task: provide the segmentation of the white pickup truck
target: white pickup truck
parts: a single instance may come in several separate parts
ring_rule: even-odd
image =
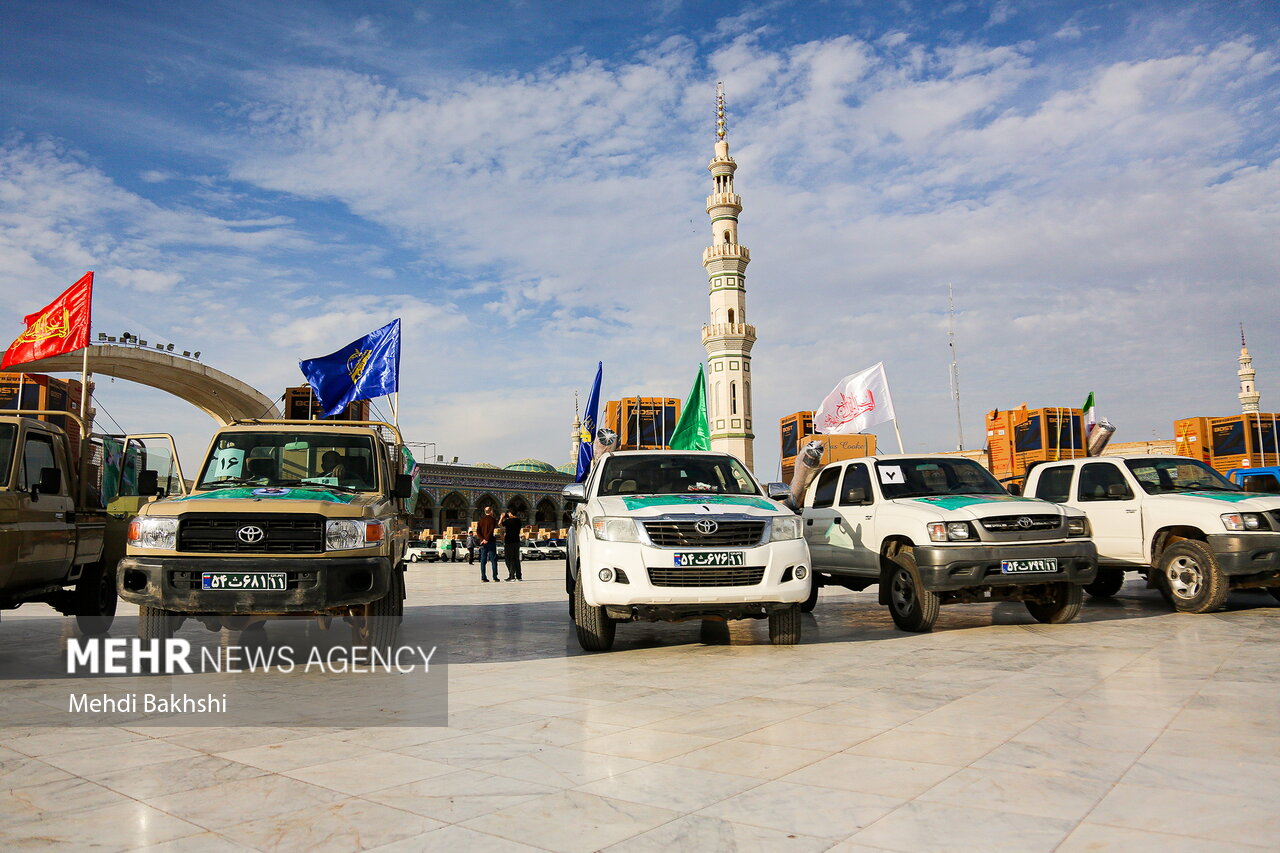
[[[1085,588],[1094,596],[1107,597],[1121,589],[1127,571],[1140,572],[1177,611],[1208,613],[1222,606],[1232,588],[1266,588],[1280,600],[1280,495],[1248,493],[1197,459],[1171,456],[1121,455],[1039,464],[1028,472],[1025,493],[1084,511],[1088,515],[1101,566],[1097,582]]]
[[[566,560],[566,588],[579,642],[589,652],[611,649],[618,622],[768,618],[770,639],[775,644],[795,644],[800,638],[800,605],[810,593],[809,556],[798,518],[769,495],[787,493],[779,483],[768,494],[736,458],[724,453],[689,451],[614,451],[597,458],[585,483],[566,485],[563,497],[575,504]]]
[[[1080,612],[1083,585],[1095,579],[1097,559],[1083,512],[1042,501],[1012,496],[978,463],[957,456],[927,456],[876,456],[833,463],[823,468],[806,491],[803,508],[804,533],[813,559],[814,594],[805,606],[813,608],[818,585],[840,585],[856,591],[878,584],[880,603],[888,606],[895,624],[902,630],[925,633],[933,628],[941,605],[989,600],[1023,601],[1033,617],[1044,623],[1068,622]]]

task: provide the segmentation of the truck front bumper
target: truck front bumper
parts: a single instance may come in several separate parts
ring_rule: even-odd
[[[246,614],[323,612],[331,609],[368,603],[384,596],[391,587],[391,565],[387,557],[350,557],[303,560],[274,558],[156,557],[129,556],[121,560],[117,573],[117,585],[120,598],[131,603],[182,613],[241,613]],[[206,572],[285,572],[287,590],[207,590],[202,588],[201,575]]]
[[[939,546],[915,546],[914,554],[924,589],[931,591],[948,591],[974,587],[1005,586],[1019,586],[1063,582],[1086,584],[1094,581],[1097,571],[1097,553],[1094,545],[1089,539],[1051,543],[1010,544],[998,543]],[[1002,560],[1029,560],[1055,558],[1058,566],[1057,572],[1007,573],[1002,572]]]
[[[804,601],[808,597],[811,580],[811,564],[807,545],[802,538],[773,542],[755,547],[722,549],[744,553],[743,566],[691,568],[681,569],[675,566],[675,554],[709,549],[667,549],[638,544],[594,541],[591,548],[580,551],[585,598],[588,604],[600,606],[639,607],[659,614],[674,606],[691,605],[701,606],[726,605],[725,613],[734,611],[734,605],[765,603],[787,604]],[[600,579],[600,571],[607,568],[613,576],[608,582]],[[745,578],[748,582],[731,586],[727,580]]]
[[[1259,575],[1280,572],[1280,535],[1264,532],[1246,533],[1212,534],[1207,536],[1207,542],[1224,574],[1240,580],[1242,576]]]

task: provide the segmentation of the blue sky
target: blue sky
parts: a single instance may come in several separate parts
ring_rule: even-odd
[[[946,283],[955,284],[966,446],[979,445],[983,412],[1015,405],[1077,405],[1091,389],[1125,441],[1169,435],[1174,417],[1235,412],[1237,322],[1246,322],[1265,409],[1280,404],[1276,234],[1280,232],[1277,19],[1275,3],[663,3],[8,3],[0,13],[0,281],[10,329],[89,268],[99,275],[94,329],[172,341],[272,395],[301,380],[296,365],[401,316],[405,326],[402,421],[411,437],[468,461],[566,460],[574,390],[586,392],[596,359],[605,360],[605,396],[685,393],[703,353],[698,336],[708,308],[702,268],[715,81],[725,81],[748,247],[748,318],[760,331],[754,362],[758,472],[769,477],[776,466],[777,417],[816,405],[841,375],[885,360],[908,450],[949,449],[956,439],[947,378]],[[212,424],[162,392],[101,380],[98,403],[128,429],[172,429],[197,454]]]

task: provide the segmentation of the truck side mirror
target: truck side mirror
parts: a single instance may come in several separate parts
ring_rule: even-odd
[[[1107,497],[1113,499],[1128,499],[1131,495],[1130,491],[1126,485],[1122,483],[1114,483],[1107,486]]]
[[[791,497],[791,490],[788,484],[781,482],[771,482],[766,485],[767,496],[771,499],[777,501],[784,501]]]
[[[160,495],[161,491],[158,482],[158,471],[151,469],[143,469],[138,476],[137,487],[138,495],[146,497],[156,496]]]
[[[32,491],[33,500],[39,494],[57,494],[61,489],[61,470],[55,467],[45,467],[40,469],[40,479]]]
[[[867,499],[866,488],[851,488],[846,491],[841,502],[842,505],[862,505],[866,503]]]
[[[1006,489],[1009,494],[1015,496],[1021,496],[1022,492],[1022,484],[1015,482],[1006,483]]]
[[[562,490],[562,497],[567,501],[573,503],[582,503],[586,501],[585,483],[572,483],[564,486]]]
[[[398,499],[407,499],[413,497],[413,477],[409,474],[399,474],[395,476],[393,496]]]

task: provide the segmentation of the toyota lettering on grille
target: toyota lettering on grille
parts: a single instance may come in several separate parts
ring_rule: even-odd
[[[701,519],[696,522],[694,526],[697,532],[704,536],[710,536],[717,532],[719,526],[717,522],[711,519]]]
[[[261,542],[265,537],[265,532],[261,527],[251,525],[240,528],[237,532],[237,538],[242,542],[248,544],[253,544]]]

